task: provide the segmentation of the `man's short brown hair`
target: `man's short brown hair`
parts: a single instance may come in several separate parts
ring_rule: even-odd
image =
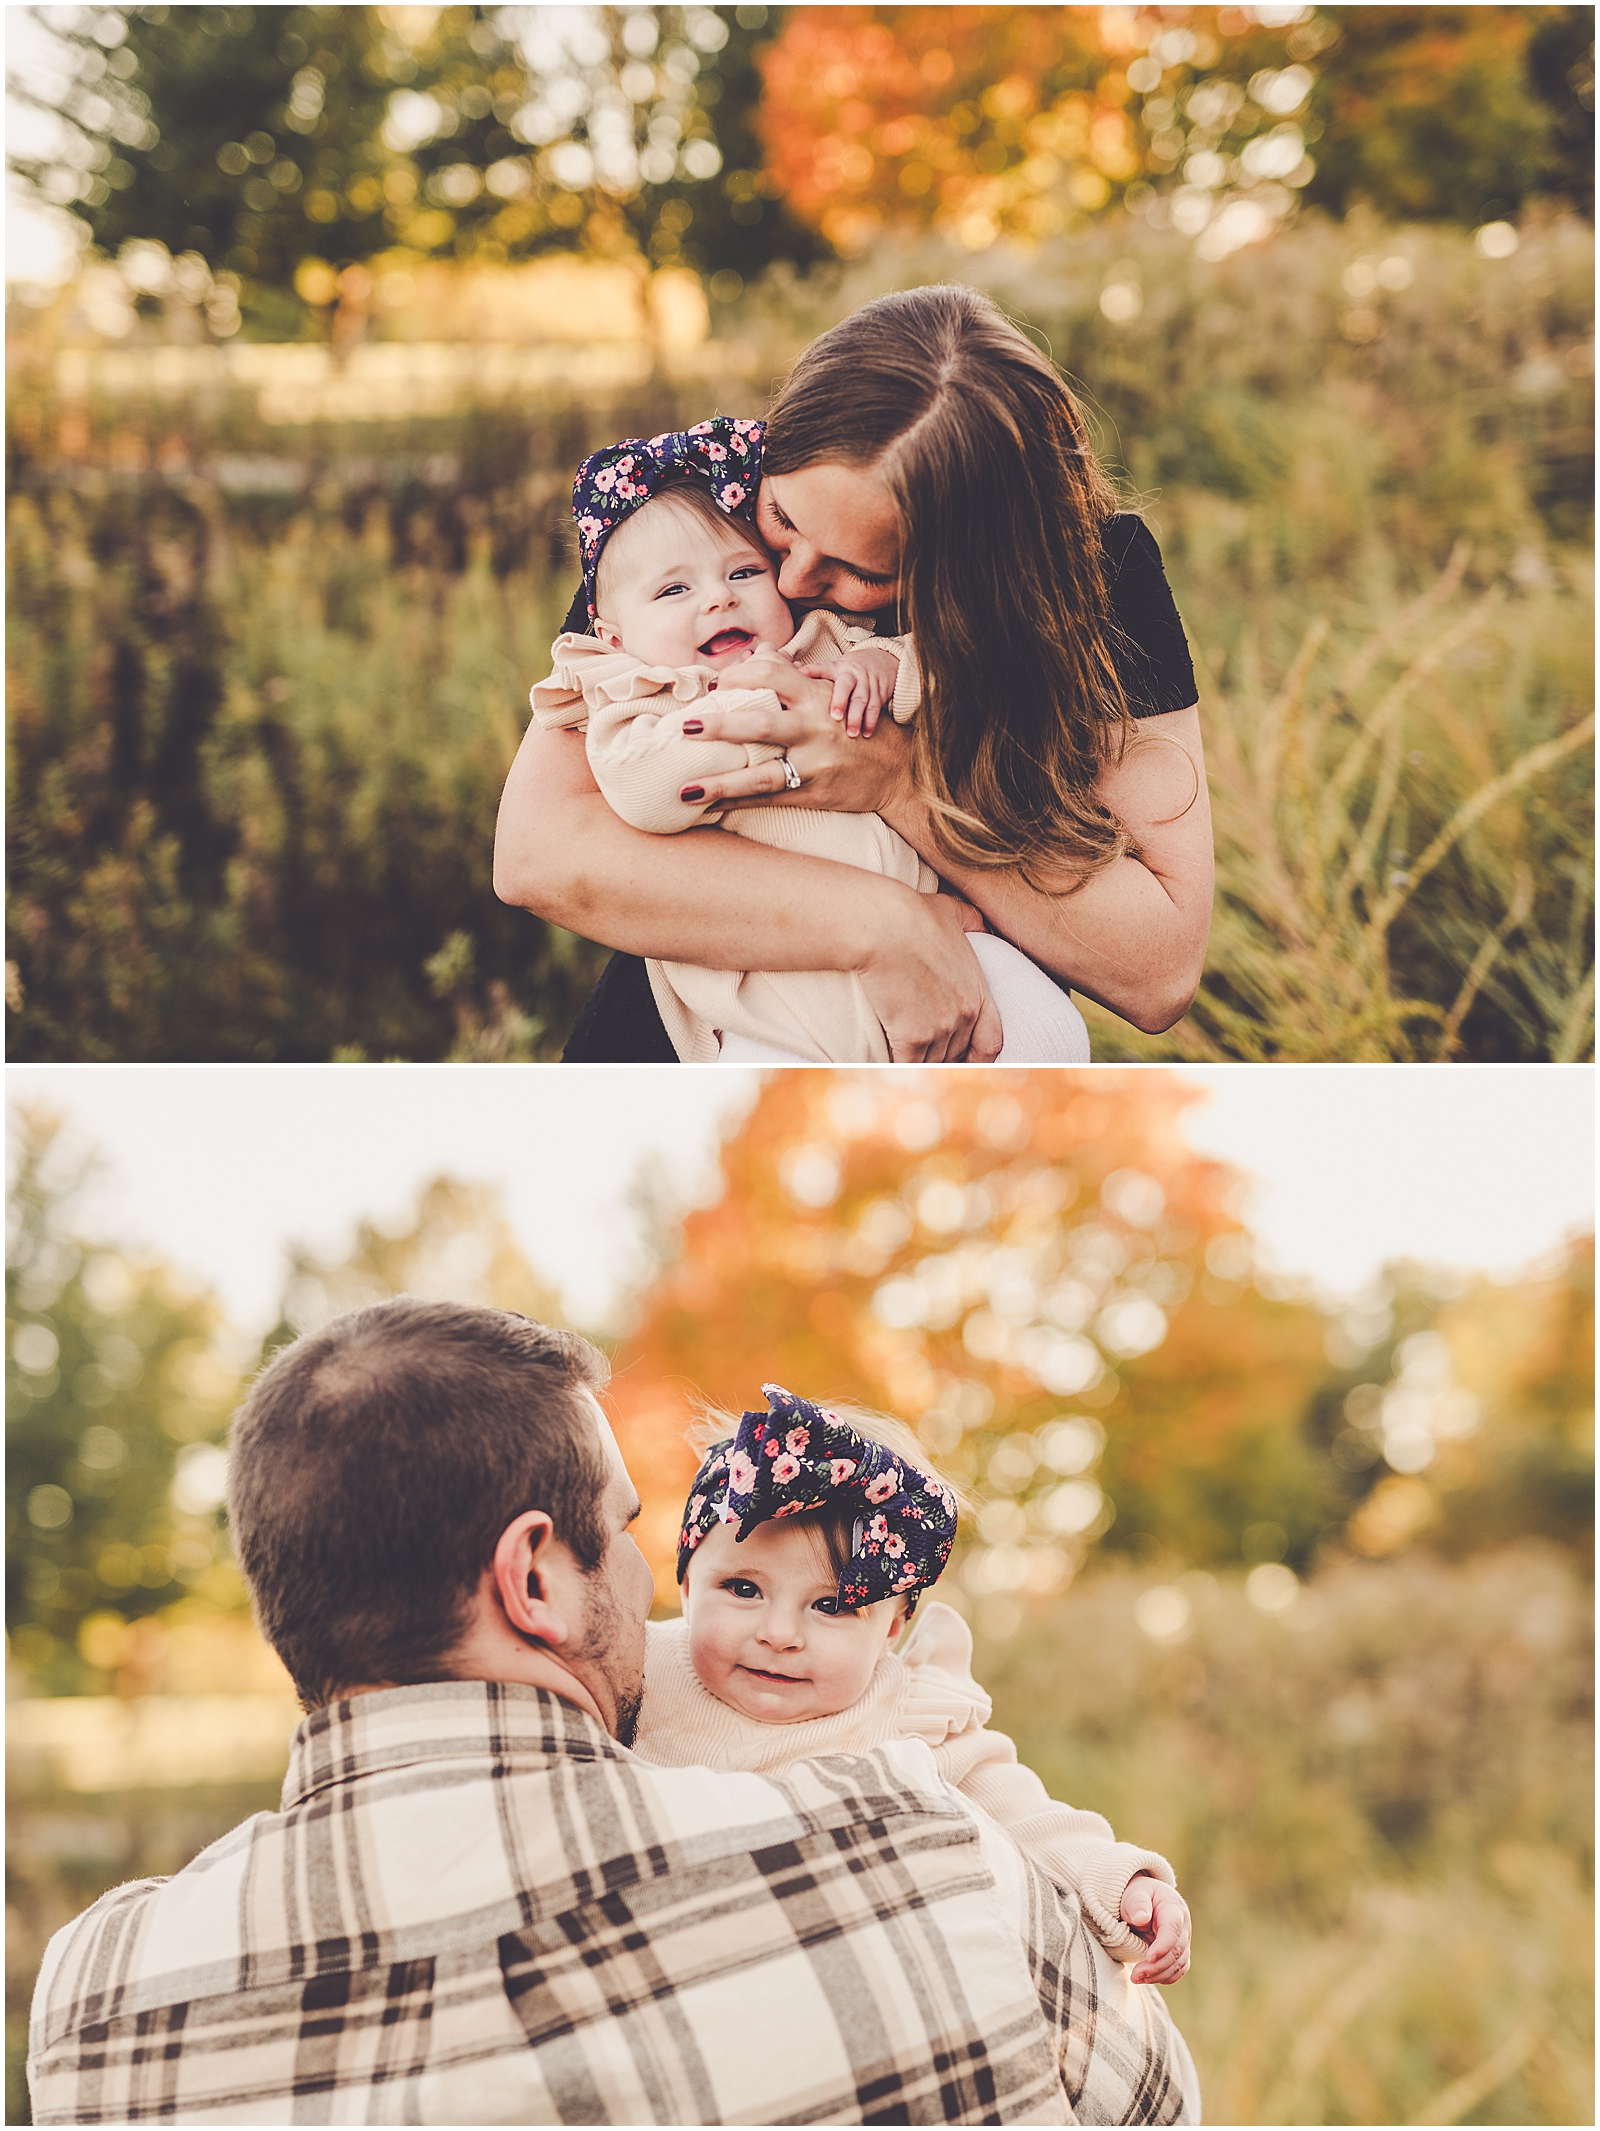
[[[287,1667],[306,1708],[323,1706],[353,1686],[414,1683],[447,1676],[446,1660],[464,1632],[469,1604],[505,1527],[526,1510],[542,1509],[585,1570],[597,1569],[607,1545],[600,1505],[607,1478],[586,1393],[603,1389],[609,1365],[588,1340],[506,1312],[401,1297],[346,1314],[280,1351],[260,1376],[234,1420],[230,1443],[229,1513],[233,1539],[263,1632]]]

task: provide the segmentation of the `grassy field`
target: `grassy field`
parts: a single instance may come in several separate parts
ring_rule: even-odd
[[[1314,1579],[1281,1618],[1253,1612],[1238,1582],[1190,1576],[1182,1587],[1194,1606],[1187,1640],[1160,1649],[1135,1626],[1134,1605],[1147,1576],[1100,1575],[1034,1615],[1014,1642],[978,1658],[997,1716],[1056,1795],[1105,1812],[1118,1833],[1157,1848],[1172,1861],[1195,1917],[1194,1968],[1167,1999],[1197,2058],[1211,2123],[1556,2123],[1592,2121],[1592,1783],[1589,1590],[1556,1554],[1527,1551],[1445,1568],[1422,1560],[1345,1566]]]
[[[1211,2123],[1574,2123],[1592,2121],[1592,1680],[1589,1588],[1559,1551],[1527,1549],[1445,1567],[1422,1559],[1347,1565],[1314,1578],[1280,1617],[1254,1611],[1236,1579],[1185,1578],[1193,1613],[1186,1640],[1157,1644],[1136,1625],[1135,1605],[1158,1574],[1104,1571],[1030,1611],[1014,1639],[978,1652],[997,1717],[1058,1797],[1105,1812],[1118,1833],[1157,1848],[1172,1861],[1195,1916],[1194,1971],[1167,1999],[1198,2059]],[[27,2120],[21,2069],[31,1982],[47,1935],[109,1884],[172,1869],[246,1814],[275,1804],[273,1786],[44,1798],[14,1794],[8,1814],[8,2124]]]
[[[1201,1000],[1176,1032],[1151,1040],[1095,1013],[1099,1057],[1577,1059],[1593,1054],[1592,845],[1586,721],[1591,699],[1592,267],[1586,226],[1531,227],[1511,260],[1481,259],[1461,232],[1310,222],[1263,247],[1208,266],[1178,238],[1109,223],[1057,254],[886,253],[810,280],[775,277],[717,318],[730,376],[769,380],[816,331],[882,288],[957,275],[983,281],[1085,389],[1107,458],[1160,537],[1202,676],[1221,869],[1217,921]],[[604,398],[575,389],[414,421],[268,423],[252,395],[65,399],[36,349],[15,368],[9,404],[10,1054],[33,1059],[521,1058],[556,1055],[604,952],[492,901],[488,866],[497,793],[573,580],[565,503],[572,464],[599,440],[761,403],[758,385],[659,379]]]

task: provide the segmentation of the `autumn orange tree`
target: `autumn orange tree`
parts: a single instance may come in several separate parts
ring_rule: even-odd
[[[764,1380],[821,1398],[848,1398],[910,1418],[945,1471],[979,1497],[964,1578],[974,1592],[1059,1589],[1095,1543],[1195,1561],[1239,1560],[1242,1533],[1268,1523],[1282,1531],[1278,1550],[1302,1561],[1339,1505],[1326,1500],[1327,1467],[1298,1426],[1311,1390],[1326,1370],[1324,1317],[1306,1301],[1262,1294],[1235,1208],[1236,1174],[1191,1152],[1178,1126],[1194,1091],[1159,1071],[996,1073],[967,1070],[906,1075],[796,1074],[776,1076],[723,1152],[724,1189],[716,1204],[687,1216],[676,1261],[662,1270],[617,1358],[613,1402],[623,1451],[646,1499],[643,1541],[668,1590],[679,1508],[695,1463],[681,1436],[701,1399],[733,1412],[758,1404]]]
[[[1555,192],[1582,209],[1591,205],[1593,11],[1558,7],[842,7],[786,9],[778,36],[757,54],[764,89],[757,123],[768,154],[763,182],[839,251],[854,255],[885,231],[935,229],[978,251],[1002,237],[1039,241],[1121,201],[1224,249],[1264,233],[1305,198],[1341,214],[1359,199],[1389,215],[1474,222],[1514,212],[1533,194]]]

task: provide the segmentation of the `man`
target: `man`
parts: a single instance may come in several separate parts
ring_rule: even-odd
[[[598,1402],[605,1363],[585,1341],[504,1313],[402,1299],[353,1313],[282,1351],[250,1393],[233,1430],[229,1514],[262,1628],[286,1664],[309,1713],[295,1734],[281,1813],[256,1816],[171,1877],[117,1888],[51,1941],[35,1994],[30,2067],[36,2121],[551,2123],[1039,2122],[1183,2120],[1185,2056],[1154,1993],[1130,1987],[1084,1932],[1075,1907],[941,1781],[920,1741],[801,1766],[781,1779],[641,1765],[626,1751],[639,1708],[651,1573],[628,1532],[639,1502]]]

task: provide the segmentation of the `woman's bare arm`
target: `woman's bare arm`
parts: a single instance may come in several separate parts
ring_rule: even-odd
[[[582,935],[634,954],[722,969],[802,970],[847,969],[859,975],[898,1061],[989,1060],[999,1053],[1001,1028],[962,928],[978,922],[956,897],[922,895],[880,875],[759,844],[712,828],[669,837],[641,834],[614,814],[594,783],[579,735],[530,725],[504,788],[497,828],[493,882],[498,896]]]
[[[1107,768],[1099,779],[1099,794],[1131,831],[1140,855],[1121,859],[1069,893],[1043,893],[1029,887],[1015,872],[967,868],[933,856],[927,811],[912,797],[891,804],[883,816],[983,912],[991,927],[1052,973],[1149,1034],[1167,1030],[1189,1009],[1202,974],[1213,901],[1213,839],[1198,707],[1138,721],[1122,762]]]
[[[1101,773],[1100,793],[1133,833],[1141,856],[1119,861],[1079,888],[1048,894],[1029,888],[1014,871],[961,867],[938,854],[927,809],[913,792],[909,740],[903,729],[882,723],[871,739],[849,742],[827,714],[828,686],[768,662],[751,662],[749,681],[775,690],[784,707],[777,716],[727,714],[708,705],[702,713],[707,738],[773,742],[786,748],[804,780],[802,792],[786,800],[779,766],[771,762],[707,780],[706,802],[798,803],[878,813],[978,908],[995,930],[1056,976],[1149,1033],[1168,1029],[1190,1005],[1203,967],[1213,891],[1213,844],[1198,707],[1138,721],[1123,760]]]

